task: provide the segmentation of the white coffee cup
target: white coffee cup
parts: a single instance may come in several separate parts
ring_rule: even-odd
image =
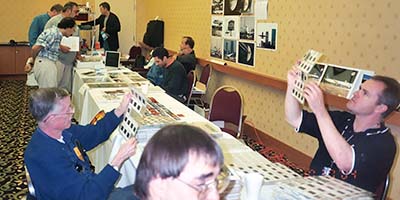
[[[141,89],[143,94],[146,95],[148,92],[149,88],[149,84],[147,83],[145,83],[141,85]]]
[[[249,173],[244,175],[244,184],[245,194],[246,200],[258,200],[258,199],[260,192],[261,187],[263,182],[263,177],[261,174],[257,173]]]

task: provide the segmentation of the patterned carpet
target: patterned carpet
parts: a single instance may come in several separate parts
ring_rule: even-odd
[[[1,96],[0,101],[0,168],[0,200],[22,199],[27,193],[27,187],[24,167],[23,154],[26,147],[36,126],[36,123],[28,111],[28,97],[30,92],[36,88],[25,86],[25,81],[21,80],[0,80],[0,92]]]

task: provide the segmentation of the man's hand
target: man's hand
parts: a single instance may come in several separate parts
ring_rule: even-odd
[[[137,142],[136,138],[131,138],[126,142],[123,144],[122,144],[114,158],[111,162],[110,165],[119,169],[124,161],[135,154],[136,152]]]
[[[33,58],[31,57],[30,56],[27,60],[26,65],[24,66],[24,70],[27,74],[28,73],[32,70],[34,62]]]
[[[338,168],[343,171],[348,172],[352,169],[353,157],[353,152],[352,148],[339,132],[335,126],[325,106],[323,93],[319,86],[314,82],[310,82],[305,85],[304,94],[309,106],[314,113],[316,117],[323,141],[326,147],[329,154],[334,161]]]
[[[24,71],[27,73],[28,73],[32,70],[32,66],[30,64],[26,64],[24,67]]]
[[[297,74],[302,72],[294,66],[291,70],[288,71],[287,76],[287,80],[288,88],[293,89],[295,86],[295,81],[297,78]]]
[[[317,115],[324,111],[326,112],[327,111],[325,107],[323,93],[319,86],[314,82],[310,82],[306,84],[304,90],[304,96],[307,101],[308,104],[312,111]]]
[[[83,58],[81,54],[79,53],[77,53],[76,58],[77,60],[82,61],[83,61]]]
[[[70,47],[63,45],[60,44],[60,51],[64,53],[68,53],[70,51]]]
[[[114,112],[117,117],[119,117],[125,113],[127,111],[130,100],[132,97],[133,96],[131,92],[128,92],[128,93],[124,95],[123,99],[118,108],[116,108]]]

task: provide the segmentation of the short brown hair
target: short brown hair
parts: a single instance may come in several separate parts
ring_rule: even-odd
[[[379,104],[383,104],[387,106],[387,110],[383,113],[382,112],[382,117],[384,118],[390,114],[392,112],[399,106],[400,102],[400,85],[398,81],[392,78],[384,76],[380,76],[378,75],[371,78],[373,80],[381,82],[386,86],[379,96],[378,103]]]

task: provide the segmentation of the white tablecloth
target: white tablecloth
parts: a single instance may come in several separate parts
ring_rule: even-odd
[[[213,136],[222,148],[225,160],[225,164],[233,176],[237,177],[236,182],[236,186],[233,191],[224,198],[227,199],[240,199],[241,184],[241,178],[245,173],[254,172],[260,173],[264,178],[264,184],[259,195],[271,194],[271,190],[276,192],[272,194],[281,194],[282,187],[290,188],[294,185],[301,185],[315,182],[318,178],[304,178],[295,173],[287,167],[281,164],[271,162],[239,141],[235,138],[228,134],[219,132],[218,127],[212,126],[209,121],[195,112],[158,89],[151,86],[147,93],[147,97],[152,97],[181,118],[176,123],[187,123],[204,128],[205,124],[212,129],[207,129]],[[73,102],[78,113],[80,124],[87,124],[101,110],[110,111],[118,106],[122,99],[123,94],[113,99],[104,98],[104,92],[118,89],[126,92],[130,90],[128,87],[123,88],[95,88],[83,90],[82,73],[86,72],[91,69],[78,69],[74,79]],[[96,168],[97,173],[108,163],[112,160],[122,144],[126,141],[126,138],[116,129],[107,141],[97,147],[88,153]],[[120,170],[122,176],[115,186],[123,187],[134,183],[135,178],[136,168],[145,144],[141,142],[138,146],[137,153],[123,164]],[[371,194],[355,187],[348,187],[350,191],[342,196],[351,197],[356,195],[369,197]],[[307,187],[306,189],[293,191],[294,192],[302,193],[302,195],[311,199],[318,199],[317,196],[309,196],[310,190],[316,193],[322,189],[318,187]],[[337,181],[336,179],[323,179],[325,184],[347,185]],[[278,199],[283,196],[269,196],[259,199]]]

